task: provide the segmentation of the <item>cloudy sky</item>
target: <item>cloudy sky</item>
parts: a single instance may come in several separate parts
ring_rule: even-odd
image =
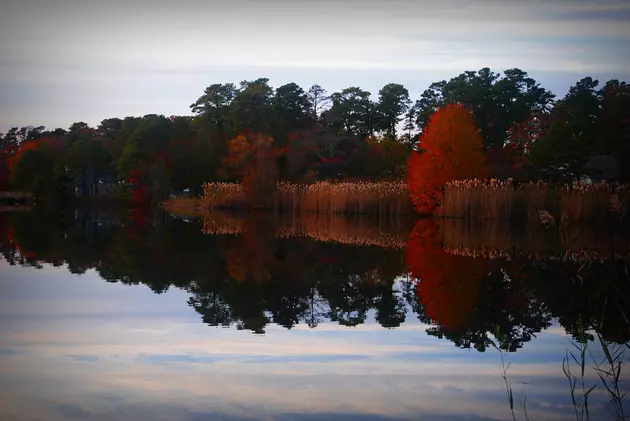
[[[148,114],[189,114],[189,106],[209,84],[268,77],[273,87],[293,81],[306,88],[317,82],[330,92],[356,85],[375,93],[386,83],[399,82],[408,87],[414,99],[432,82],[452,77],[463,71],[489,67],[496,72],[518,66],[560,97],[581,77],[630,79],[630,1],[494,0],[463,1],[443,0],[432,2],[417,0],[360,1],[346,0],[298,1],[196,0],[168,1],[124,0],[4,0],[0,6],[0,132],[14,125],[41,125],[67,128],[72,122],[81,120],[95,126],[103,118]]]

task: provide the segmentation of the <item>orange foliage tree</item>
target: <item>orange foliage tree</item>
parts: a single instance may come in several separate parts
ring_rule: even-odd
[[[427,126],[419,137],[417,145],[418,151],[412,152],[408,160],[408,189],[412,202],[419,213],[434,213],[439,203],[443,186],[446,182],[459,179],[476,178],[487,178],[487,171],[481,137],[468,110],[460,104],[450,104],[437,110],[430,118]]]
[[[407,269],[411,276],[419,280],[416,292],[420,303],[424,305],[425,313],[427,317],[447,330],[452,331],[464,328],[478,303],[484,271],[484,264],[482,260],[447,253],[443,248],[440,241],[438,227],[432,219],[422,219],[417,222],[407,240],[406,253]]]
[[[29,140],[21,143],[13,155],[6,160],[10,171],[13,171],[16,165],[27,151],[31,151],[44,149],[50,153],[53,153],[59,155],[62,150],[64,145],[62,141],[54,135],[49,137],[43,137],[33,140]]]
[[[273,145],[273,139],[261,134],[239,133],[229,141],[227,154],[223,161],[223,173],[234,178],[239,179],[242,183],[252,206],[265,206],[274,192],[277,178],[276,158],[279,150]]]

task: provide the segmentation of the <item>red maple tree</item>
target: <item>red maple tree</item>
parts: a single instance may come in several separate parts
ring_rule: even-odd
[[[407,178],[410,197],[415,208],[420,213],[434,213],[440,202],[442,189],[446,182],[459,179],[478,178],[487,178],[487,171],[485,157],[482,150],[482,140],[469,111],[463,106],[459,104],[450,104],[437,110],[430,118],[427,126],[419,137],[417,144],[418,151],[413,151],[408,159],[408,174]]]

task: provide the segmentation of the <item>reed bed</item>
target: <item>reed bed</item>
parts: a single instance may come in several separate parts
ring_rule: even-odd
[[[624,211],[630,204],[630,189],[624,185],[615,187],[604,182],[586,185],[578,182],[559,186],[540,181],[526,184],[516,184],[510,179],[504,181],[494,179],[486,180],[472,179],[448,182],[445,186],[439,215],[448,218],[479,219],[508,219],[537,221],[541,211],[546,211],[559,221],[563,219],[574,221],[605,221],[618,220],[623,217]]]
[[[280,218],[263,220],[259,223],[272,224],[275,228],[275,238],[307,237],[322,242],[334,242],[351,245],[362,246],[373,246],[392,249],[404,249],[410,223],[399,221],[395,224],[382,224],[378,220],[361,218],[346,218],[338,215],[312,214],[296,215],[292,218]],[[230,235],[241,234],[247,225],[248,216],[221,212],[209,212],[203,215],[203,233],[207,235]]]
[[[311,212],[333,214],[370,214],[390,217],[401,215],[411,214],[413,210],[407,191],[406,182],[333,182],[321,181],[311,184],[298,184],[283,182],[277,182],[274,194],[273,209],[279,212],[292,213]],[[208,210],[217,209],[243,209],[249,206],[247,198],[242,185],[234,183],[206,183],[204,187],[203,207]]]
[[[237,183],[211,182],[213,183],[204,183],[203,188],[202,207],[205,209],[235,209],[246,208],[248,201],[242,185]]]

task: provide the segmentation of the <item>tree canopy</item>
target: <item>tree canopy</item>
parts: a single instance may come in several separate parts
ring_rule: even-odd
[[[535,169],[538,176],[553,178],[557,174],[576,176],[601,172],[595,162],[613,162],[619,170],[613,179],[625,182],[630,178],[630,88],[625,81],[613,80],[603,83],[588,77],[579,80],[557,103],[553,95],[521,69],[507,69],[502,74],[483,68],[433,83],[416,99],[412,99],[407,88],[397,83],[388,83],[375,93],[353,86],[330,93],[317,83],[306,89],[291,81],[275,88],[267,78],[210,84],[190,107],[191,116],[167,116],[154,114],[105,119],[94,128],[81,120],[64,129],[47,130],[41,126],[14,127],[0,137],[0,188],[31,189],[33,180],[12,176],[10,163],[22,156],[20,149],[41,149],[42,153],[53,153],[39,147],[41,138],[55,138],[61,147],[51,156],[56,173],[53,179],[88,186],[80,191],[96,192],[95,183],[106,178],[115,182],[115,190],[125,190],[132,172],[145,182],[149,197],[161,198],[173,191],[188,189],[200,193],[203,182],[231,180],[223,164],[230,151],[230,141],[240,135],[249,137],[261,135],[270,139],[277,179],[296,182],[332,178],[358,178],[374,180],[403,177],[407,172],[404,164],[419,136],[425,136],[434,113],[445,107],[461,106],[469,110],[472,121],[478,130],[490,177],[515,177],[524,169]],[[461,150],[451,145],[448,154]]]

